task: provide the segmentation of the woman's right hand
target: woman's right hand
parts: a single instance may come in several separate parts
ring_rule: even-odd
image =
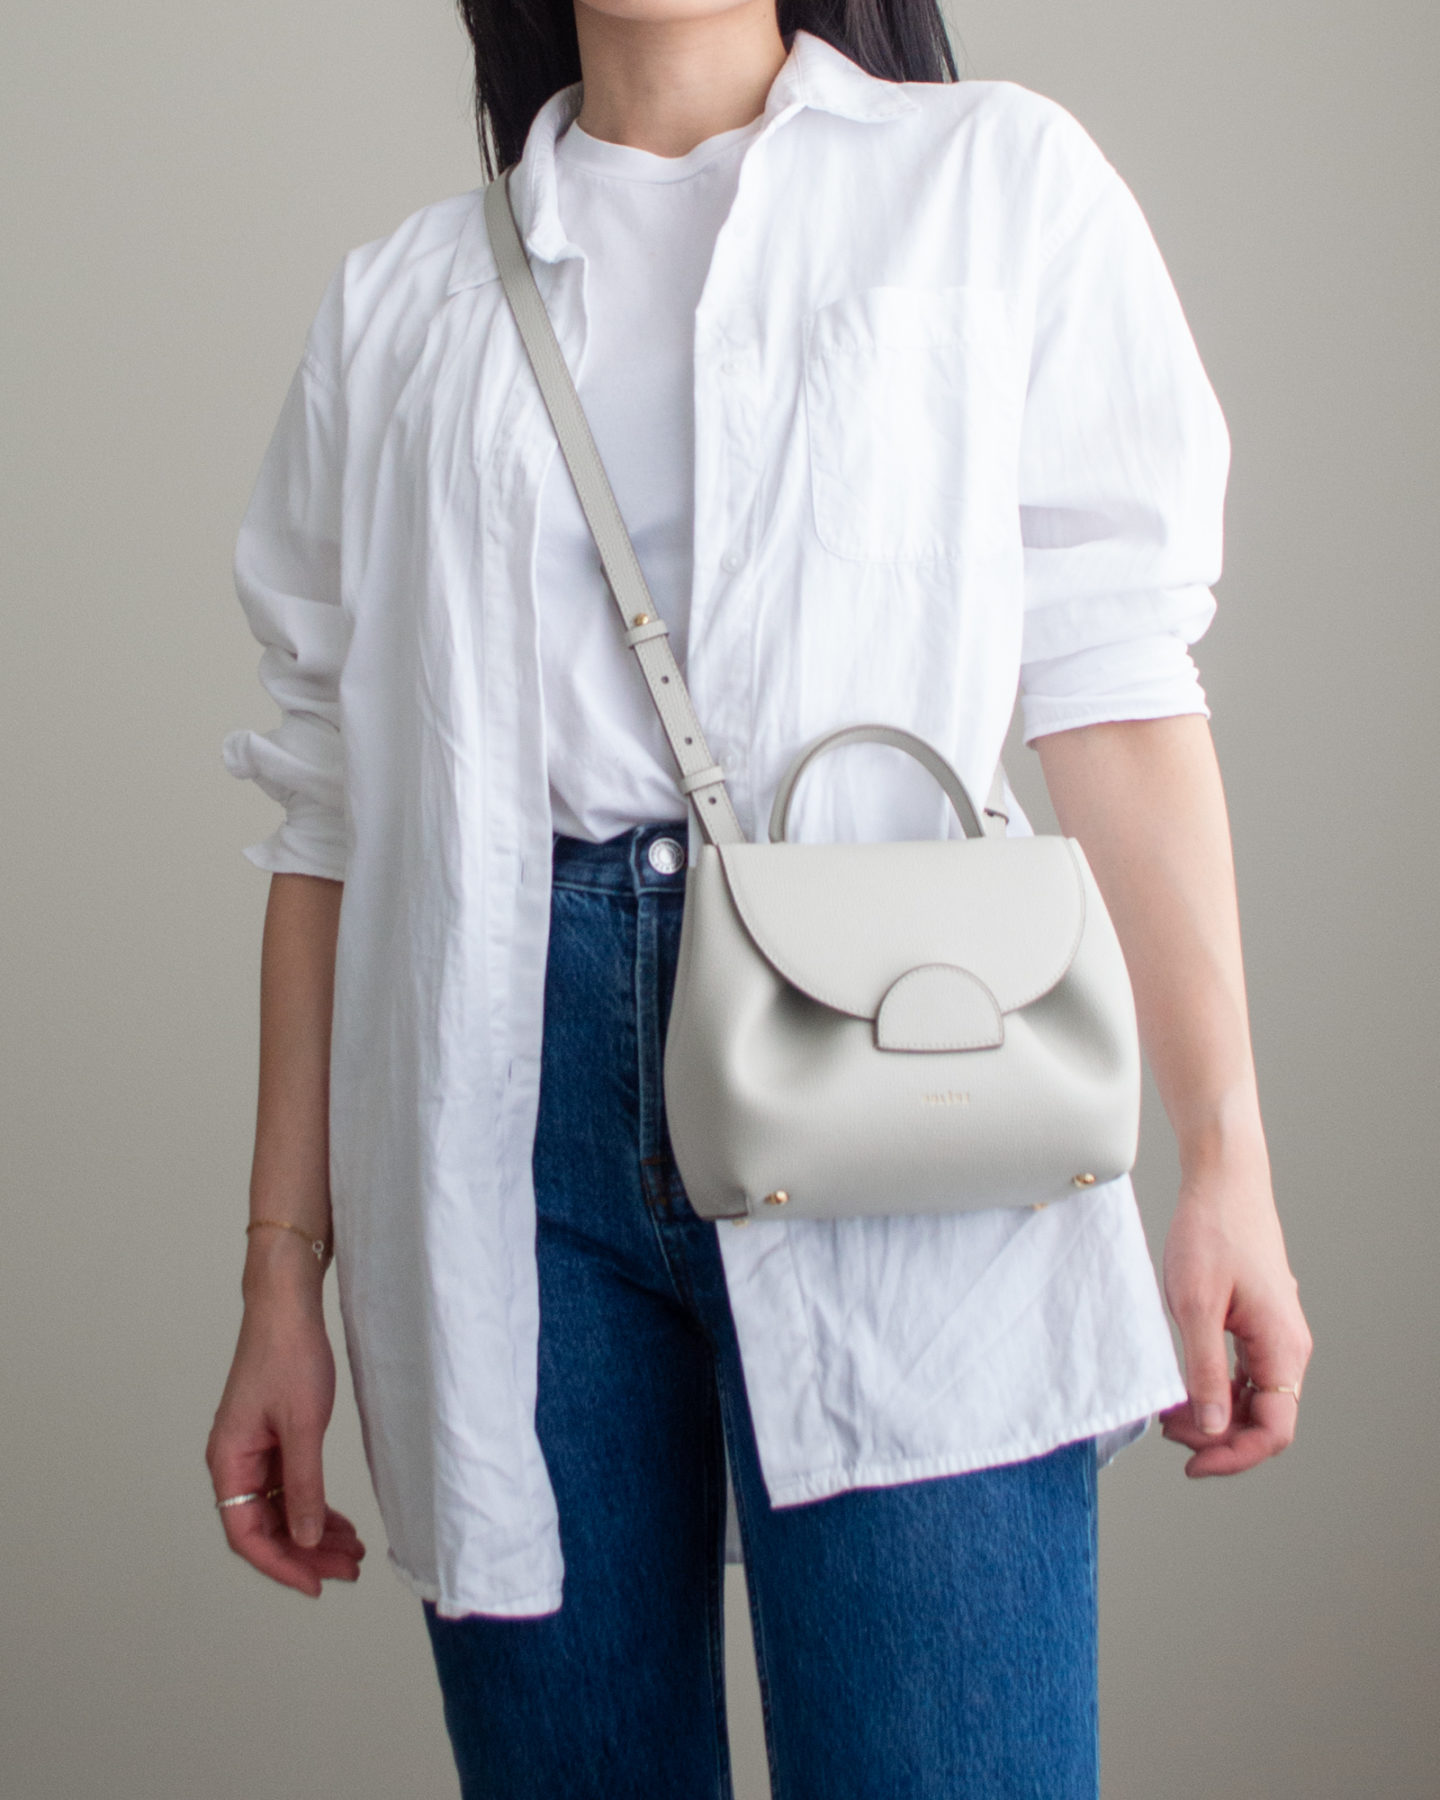
[[[357,1580],[365,1550],[350,1520],[325,1504],[321,1448],[335,1398],[335,1364],[325,1325],[317,1264],[298,1239],[293,1245],[269,1243],[247,1264],[244,1314],[231,1368],[207,1443],[206,1458],[217,1499],[283,1485],[284,1496],[220,1510],[229,1547],[269,1578],[318,1598],[324,1579]],[[298,1264],[296,1252],[311,1262],[309,1270]]]

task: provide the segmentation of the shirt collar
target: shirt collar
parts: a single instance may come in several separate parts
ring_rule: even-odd
[[[781,118],[806,107],[862,122],[887,120],[916,110],[920,102],[899,83],[872,76],[829,42],[802,29],[795,30],[787,57],[770,86],[763,111],[765,135]],[[555,170],[555,143],[581,108],[582,83],[578,81],[554,93],[536,113],[510,181],[514,209],[528,250],[538,260],[557,261],[576,250],[567,238],[559,216]],[[483,218],[482,190],[477,190],[456,248],[447,289],[449,295],[494,277],[496,269]]]

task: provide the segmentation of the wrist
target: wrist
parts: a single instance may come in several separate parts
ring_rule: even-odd
[[[1267,1236],[1279,1229],[1269,1164],[1262,1137],[1209,1144],[1189,1161],[1183,1160],[1176,1219],[1186,1218],[1192,1226],[1221,1232],[1228,1239],[1251,1239],[1257,1232]]]
[[[277,1304],[311,1307],[321,1305],[324,1275],[329,1259],[322,1263],[304,1238],[291,1231],[268,1229],[249,1234],[242,1276],[242,1297],[247,1306]]]
[[[1215,1098],[1206,1105],[1177,1109],[1172,1119],[1184,1181],[1208,1181],[1218,1176],[1238,1177],[1260,1175],[1268,1182],[1269,1159],[1256,1091],[1252,1088]]]

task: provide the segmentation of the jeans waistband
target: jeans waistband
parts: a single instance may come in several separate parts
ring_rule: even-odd
[[[687,854],[687,824],[686,820],[640,824],[600,843],[554,833],[552,853],[552,886],[631,895],[649,891],[684,892]]]

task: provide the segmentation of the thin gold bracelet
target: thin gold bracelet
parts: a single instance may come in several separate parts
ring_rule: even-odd
[[[304,1239],[323,1268],[328,1262],[333,1252],[323,1238],[315,1238],[304,1228],[289,1222],[270,1219],[257,1219],[248,1224],[245,1229],[247,1236],[257,1228],[267,1227],[291,1231]]]

